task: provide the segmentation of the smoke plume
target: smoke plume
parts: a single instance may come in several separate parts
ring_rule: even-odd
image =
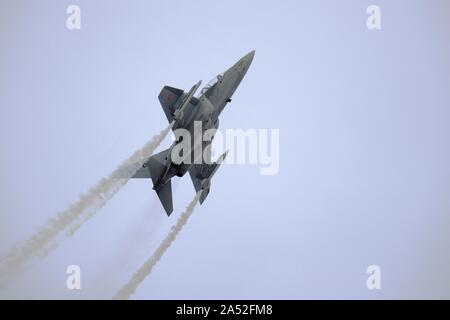
[[[0,261],[0,287],[18,273],[23,270],[28,263],[34,258],[38,256],[44,256],[57,247],[63,239],[74,234],[82,224],[94,216],[129,180],[145,162],[164,139],[173,125],[172,122],[168,127],[163,130],[127,159],[115,170],[108,176],[103,178],[86,192],[80,196],[78,201],[72,204],[65,210],[61,212],[55,217],[46,223],[25,241],[14,246]],[[64,230],[68,230],[63,234]]]
[[[173,242],[191,215],[201,195],[202,191],[199,191],[193,199],[188,205],[185,211],[181,215],[174,226],[171,229],[168,234],[163,240],[151,257],[134,273],[132,277],[116,294],[113,298],[115,300],[127,300],[133,294],[140,283],[148,276],[149,276],[153,268]]]

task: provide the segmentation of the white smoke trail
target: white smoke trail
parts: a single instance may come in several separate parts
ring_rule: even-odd
[[[156,135],[147,143],[128,158],[115,170],[109,175],[102,179],[85,193],[81,195],[78,201],[72,204],[65,210],[61,212],[54,218],[50,220],[35,233],[24,242],[17,245],[10,250],[9,253],[0,260],[0,287],[12,277],[16,275],[35,257],[39,255],[46,255],[51,250],[55,249],[63,238],[72,235],[83,223],[89,219],[111,199],[129,180],[143,164],[164,139],[174,124],[172,122],[169,126]],[[70,226],[70,229],[66,232],[64,237],[56,239],[60,233]]]
[[[115,300],[127,300],[133,294],[140,283],[148,276],[149,276],[153,268],[173,242],[176,238],[176,237],[191,215],[201,195],[202,191],[199,191],[193,199],[188,205],[175,224],[150,258],[135,272],[130,280],[117,292],[113,298]]]

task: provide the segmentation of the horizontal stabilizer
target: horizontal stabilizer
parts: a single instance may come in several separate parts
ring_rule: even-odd
[[[161,186],[157,186],[158,183],[160,183],[167,169],[166,164],[168,159],[169,153],[169,148],[149,158],[147,163],[151,178],[153,182],[154,188],[168,216],[172,213],[173,209],[171,182],[170,180],[166,182]]]
[[[172,195],[171,180],[170,180],[164,184],[160,189],[156,190],[158,196],[168,216],[173,212],[173,204]]]
[[[132,177],[133,178],[150,178],[150,172],[146,163],[142,165]]]
[[[202,204],[208,195],[210,191],[210,190],[209,186],[205,191],[204,189],[199,199],[200,204]]]
[[[159,181],[166,170],[166,165],[167,159],[169,155],[169,149],[167,149],[157,154],[150,157],[146,163],[150,172],[150,175],[154,185],[155,187]]]
[[[171,182],[170,180],[166,181],[168,182],[162,181],[166,173],[169,153],[169,149],[168,149],[161,152],[150,157],[142,166],[136,173],[132,178],[151,178],[156,192],[168,216],[172,213],[173,209]]]

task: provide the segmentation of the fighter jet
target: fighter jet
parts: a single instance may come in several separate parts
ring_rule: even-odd
[[[132,178],[152,178],[153,188],[156,192],[168,216],[172,213],[173,209],[171,178],[175,176],[182,177],[189,171],[196,192],[202,192],[198,201],[202,204],[209,193],[212,177],[225,159],[227,152],[220,156],[216,162],[211,162],[211,143],[213,136],[209,139],[191,139],[191,141],[183,141],[183,132],[188,132],[191,137],[195,136],[200,127],[202,135],[209,129],[217,129],[219,125],[219,116],[227,104],[231,102],[232,96],[248,70],[253,59],[255,51],[251,51],[226,71],[216,77],[201,90],[201,94],[197,97],[193,96],[201,84],[201,80],[187,92],[170,86],[164,86],[158,97],[168,121],[171,125],[176,139],[169,148],[150,157],[135,174]],[[199,148],[202,152],[196,152]]]

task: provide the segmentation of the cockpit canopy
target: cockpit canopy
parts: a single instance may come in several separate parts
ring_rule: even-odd
[[[209,81],[201,90],[201,95],[204,95],[220,81],[222,80],[224,73],[221,73]]]

